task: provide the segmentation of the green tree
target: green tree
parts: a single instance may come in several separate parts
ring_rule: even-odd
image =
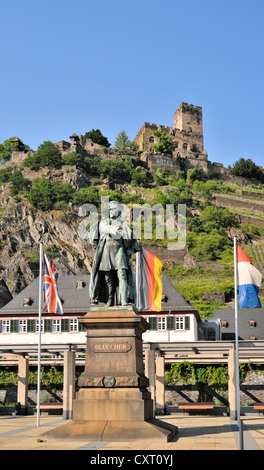
[[[20,170],[16,170],[11,176],[9,180],[11,182],[10,193],[13,196],[18,195],[20,191],[28,189],[30,185],[30,181],[24,177],[21,171]]]
[[[178,146],[178,142],[173,141],[171,136],[166,136],[165,132],[161,130],[162,131],[153,131],[154,136],[158,137],[158,143],[152,145],[152,149],[156,152],[158,153],[162,153],[172,155],[173,150],[177,148]]]
[[[131,171],[131,177],[133,186],[138,186],[147,188],[152,180],[152,176],[149,170],[147,170],[144,168],[139,166],[137,167]]]
[[[202,181],[206,181],[207,177],[203,169],[199,168],[192,168],[194,169],[189,169],[187,172],[187,182],[193,182],[196,180]]]
[[[47,211],[53,209],[56,202],[63,202],[67,203],[73,200],[74,190],[70,184],[53,183],[49,181],[44,178],[37,178],[33,183],[31,188],[29,192],[28,198],[29,202],[39,209],[43,211]]]
[[[125,131],[124,130],[120,132],[119,133],[116,138],[115,143],[115,148],[119,149],[120,150],[126,150],[130,149],[132,144],[127,135]]]
[[[264,173],[262,168],[258,166],[250,159],[239,158],[241,159],[239,160],[234,163],[233,167],[229,167],[229,170],[232,175],[239,176],[247,178],[254,178],[259,179],[264,182]]]
[[[8,182],[9,181],[12,174],[12,169],[10,168],[4,168],[0,170],[0,186],[4,183]]]
[[[198,259],[209,261],[220,259],[224,252],[231,246],[231,242],[226,235],[221,235],[215,228],[209,233],[204,233],[195,234],[192,232],[187,233],[187,243],[189,254],[194,257]]]
[[[91,186],[87,188],[82,188],[74,195],[73,199],[73,203],[77,206],[81,206],[81,205],[86,203],[95,204],[99,203],[99,190],[95,186]]]
[[[44,141],[38,148],[36,152],[31,156],[29,156],[24,160],[23,165],[33,170],[37,170],[40,168],[45,167],[57,169],[60,169],[63,163],[63,159],[60,150],[50,141]]]
[[[86,137],[92,140],[92,142],[93,142],[106,147],[110,147],[111,144],[108,141],[107,137],[103,136],[100,130],[98,128],[97,130],[91,129],[93,130],[85,133],[85,137]]]

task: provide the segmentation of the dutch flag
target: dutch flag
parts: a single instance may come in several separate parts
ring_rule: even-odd
[[[237,254],[238,276],[239,307],[240,308],[261,308],[261,303],[259,299],[258,294],[261,285],[262,279],[262,273],[255,268],[252,264],[251,260],[242,249],[238,244],[237,247]]]

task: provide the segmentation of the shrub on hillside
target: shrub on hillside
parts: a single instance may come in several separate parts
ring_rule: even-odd
[[[53,183],[49,181],[44,178],[37,178],[33,183],[28,195],[28,201],[32,204],[37,208],[43,211],[47,211],[53,209],[56,202],[60,201],[68,203],[73,200],[74,190],[70,184]]]
[[[37,151],[31,156],[29,156],[24,160],[23,165],[33,170],[37,170],[43,167],[53,168],[56,169],[60,169],[63,163],[63,161],[60,150],[50,141],[46,141],[39,146]]]

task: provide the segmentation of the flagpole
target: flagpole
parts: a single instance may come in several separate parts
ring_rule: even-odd
[[[136,306],[138,312],[139,306],[139,268],[140,256],[140,252],[137,252],[136,255]]]
[[[241,424],[240,413],[240,398],[239,394],[240,390],[239,377],[239,354],[238,331],[238,293],[237,270],[237,241],[235,236],[234,238],[234,277],[235,299],[235,351],[236,373],[236,396],[237,418],[237,423],[239,432],[239,436],[240,450],[242,450],[243,444],[242,428]]]
[[[43,250],[43,246],[41,242],[40,244],[39,266],[39,321],[39,325],[38,346],[38,371],[37,392],[37,425],[39,428],[40,424],[40,380],[41,358],[41,325],[42,303],[42,280]]]

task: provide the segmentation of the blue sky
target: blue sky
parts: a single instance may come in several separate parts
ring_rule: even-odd
[[[263,85],[264,57],[264,0],[166,0],[162,1],[152,0],[96,0],[10,0],[1,4],[0,52],[1,62],[0,85],[1,94],[0,143],[12,136],[18,136],[34,150],[44,141],[68,140],[72,133],[82,134],[98,127],[113,145],[119,131],[124,130],[132,141],[144,121],[173,127],[173,114],[182,101],[203,107],[204,143],[209,160],[231,165],[241,157],[250,158],[259,165],[264,165],[263,153],[264,101]]]

